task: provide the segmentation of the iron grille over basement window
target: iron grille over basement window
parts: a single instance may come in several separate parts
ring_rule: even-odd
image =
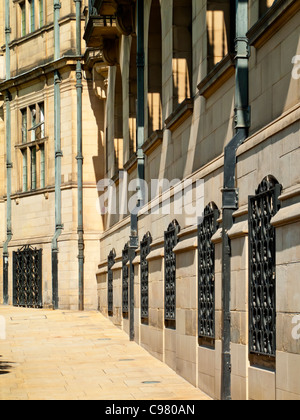
[[[217,221],[220,215],[219,211],[214,203],[210,203],[205,209],[204,214],[204,219],[202,223],[198,228],[198,249],[199,261],[198,265],[199,297],[198,309],[199,323],[199,337],[202,337],[214,339],[215,337],[215,247],[211,240],[218,228]]]
[[[128,243],[127,243],[124,248],[123,252],[122,253],[122,307],[123,315],[128,315],[128,305],[129,275],[129,268],[127,265],[129,261],[129,247]]]
[[[180,232],[180,226],[176,220],[169,225],[168,229],[165,233],[165,317],[166,327],[170,326],[174,327],[176,319],[176,256],[174,252],[174,247],[179,243],[178,235]]]
[[[112,316],[113,314],[113,274],[112,267],[114,266],[115,262],[116,253],[115,250],[112,250],[109,255],[108,258],[108,312],[109,316]]]
[[[152,237],[149,231],[143,238],[140,245],[140,255],[141,263],[140,261],[141,269],[141,319],[146,321],[149,317],[149,282],[148,284],[149,276],[149,265],[147,260],[147,256],[149,255],[151,249]]]
[[[276,353],[276,233],[275,229],[271,224],[272,217],[277,213],[280,208],[280,204],[278,198],[281,193],[281,186],[274,177],[268,176],[262,181],[257,190],[255,196],[249,197],[249,281],[250,285],[249,296],[249,340],[250,352],[255,354],[275,357]]]

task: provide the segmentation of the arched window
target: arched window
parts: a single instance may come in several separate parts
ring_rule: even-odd
[[[149,136],[155,131],[162,129],[162,32],[161,9],[159,0],[152,0],[151,13],[150,12],[148,51],[148,132]]]
[[[256,195],[249,197],[249,339],[250,353],[275,357],[276,353],[276,230],[271,224],[272,217],[277,213],[280,208],[280,204],[278,197],[280,196],[282,187],[273,176],[268,176],[262,182],[256,191]]]
[[[168,328],[176,328],[176,256],[174,252],[174,247],[178,244],[179,240],[178,235],[180,232],[180,227],[177,221],[175,219],[169,226],[167,231],[165,233],[165,326]]]
[[[218,225],[217,221],[220,215],[220,213],[217,207],[214,203],[210,203],[205,209],[203,222],[198,226],[198,285],[199,289],[198,298],[199,338],[204,338],[215,339],[215,247],[211,239],[218,229]]]
[[[174,110],[186,99],[191,97],[192,81],[192,0],[173,0],[173,106]]]
[[[113,267],[115,263],[116,251],[113,249],[110,253],[108,257],[108,312],[109,316],[113,316],[113,274],[112,267]]]
[[[141,317],[142,321],[147,321],[149,317],[149,264],[147,260],[147,256],[148,256],[151,250],[152,237],[149,231],[143,238],[140,244],[140,256],[141,278]]]

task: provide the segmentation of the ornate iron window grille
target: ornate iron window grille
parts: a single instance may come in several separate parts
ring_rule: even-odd
[[[14,306],[36,308],[42,308],[42,249],[39,250],[30,246],[26,246],[13,253],[13,302]]]
[[[250,353],[275,357],[276,355],[276,230],[271,224],[272,217],[277,213],[280,208],[280,203],[278,199],[281,193],[282,187],[272,176],[268,176],[262,182],[256,191],[256,195],[249,197],[249,339]]]
[[[199,337],[214,339],[215,337],[215,247],[211,240],[218,228],[217,220],[221,214],[214,203],[210,203],[204,210],[204,221],[199,225],[198,230],[198,286],[199,290],[198,297],[198,309],[199,329],[198,333]]]
[[[116,253],[114,249],[110,252],[110,253],[108,257],[108,312],[109,316],[113,316],[113,274],[112,267],[114,266],[115,262]]]
[[[140,244],[140,256],[141,264],[140,262],[141,270],[141,319],[146,321],[149,317],[149,264],[147,260],[147,256],[148,256],[151,250],[152,238],[151,234],[148,232],[143,238]]]
[[[122,253],[122,311],[124,316],[128,316],[129,306],[129,268],[127,264],[128,264],[129,260],[129,247],[128,243],[127,243],[124,248],[123,252]]]
[[[174,252],[173,253],[174,247],[179,243],[178,235],[180,232],[180,226],[176,220],[169,225],[168,229],[165,233],[165,322],[167,327],[174,327],[176,320],[176,256]]]

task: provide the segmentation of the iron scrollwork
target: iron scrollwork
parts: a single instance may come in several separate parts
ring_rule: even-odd
[[[149,255],[151,249],[152,239],[152,235],[148,232],[143,238],[140,245],[140,256],[141,264],[140,262],[141,270],[141,317],[144,321],[144,319],[148,319],[149,315],[149,264],[147,260],[147,256]]]
[[[215,247],[212,241],[212,237],[216,232],[218,228],[217,220],[221,214],[214,203],[210,203],[205,209],[203,222],[198,226],[198,254],[199,258],[198,275],[199,298],[198,307],[199,329],[199,337],[214,339],[215,337]]]
[[[165,320],[167,324],[170,322],[176,322],[176,256],[173,250],[179,241],[178,235],[180,232],[180,226],[176,220],[169,225],[168,229],[165,233]]]
[[[129,268],[127,264],[128,264],[129,260],[129,247],[128,243],[127,243],[124,248],[123,252],[122,253],[122,311],[124,315],[128,314],[129,308]]]
[[[262,182],[256,191],[256,195],[249,198],[249,305],[249,340],[250,352],[255,354],[275,357],[276,353],[276,230],[271,224],[272,217],[277,213],[280,208],[280,203],[278,199],[281,193],[282,187],[273,176],[268,176]]]
[[[110,253],[108,257],[108,313],[111,317],[113,314],[113,272],[112,267],[114,266],[115,262],[116,255],[116,251],[113,249]]]
[[[35,308],[42,308],[42,249],[37,249],[30,246],[25,246],[13,253],[13,306]]]

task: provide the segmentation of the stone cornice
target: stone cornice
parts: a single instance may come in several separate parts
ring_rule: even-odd
[[[58,60],[52,61],[43,65],[38,66],[30,70],[19,75],[13,77],[0,83],[0,92],[3,92],[7,90],[11,90],[19,86],[24,84],[29,83],[37,79],[46,78],[50,75],[56,70],[60,71],[68,67],[73,67],[75,70],[78,59],[82,60],[82,56],[78,57],[74,55],[75,56],[64,56]]]

